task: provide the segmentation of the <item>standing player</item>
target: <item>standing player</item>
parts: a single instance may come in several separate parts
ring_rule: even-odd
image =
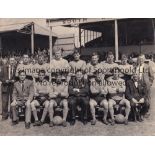
[[[44,70],[45,71],[45,75],[49,76],[50,72],[48,74],[49,69],[48,71],[49,67],[49,64],[45,63],[45,59],[43,55],[39,55],[38,58],[38,63],[34,64],[32,68],[33,74],[33,78],[38,78],[38,74],[40,70]]]
[[[73,54],[74,60],[69,63],[69,64],[71,68],[71,73],[69,74],[74,75],[75,75],[76,70],[82,69],[80,70],[85,71],[86,67],[86,62],[85,61],[80,59],[80,52],[77,50],[75,50]]]
[[[69,65],[68,61],[62,58],[62,50],[60,49],[58,49],[54,51],[54,57],[55,55],[54,59],[52,59],[50,64],[51,66],[51,72],[54,73],[60,72],[64,72],[64,75],[69,73],[70,69],[70,65]]]
[[[23,62],[18,64],[17,67],[16,71],[16,75],[18,78],[18,73],[20,70],[24,70],[26,74],[27,77],[31,79],[32,79],[32,64],[30,63],[30,59],[28,55],[29,54],[24,54],[23,57]]]
[[[101,62],[102,66],[103,70],[102,68],[104,75],[105,73],[105,77],[106,79],[111,76],[112,76],[112,73],[111,73],[113,69],[113,68],[118,67],[118,64],[114,62],[114,54],[112,52],[108,52],[106,62]]]
[[[134,69],[132,64],[131,66],[128,62],[128,59],[126,55],[124,53],[121,57],[121,62],[118,67],[119,67],[120,71],[121,71],[122,75],[119,75],[126,81],[130,79],[131,79],[131,75],[132,75],[134,70],[132,69]]]
[[[94,76],[94,72],[98,70],[101,71],[102,71],[102,67],[103,68],[101,63],[99,63],[99,57],[98,53],[94,52],[91,57],[91,62],[87,64],[86,71],[86,72],[88,76],[88,77],[92,78],[90,77]]]

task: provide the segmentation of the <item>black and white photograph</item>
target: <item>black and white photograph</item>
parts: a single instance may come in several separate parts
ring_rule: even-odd
[[[155,107],[153,102],[155,102],[155,85],[154,81],[155,65],[155,18],[0,18],[0,135],[3,136],[155,136]]]

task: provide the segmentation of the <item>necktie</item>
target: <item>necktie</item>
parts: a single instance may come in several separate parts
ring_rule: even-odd
[[[21,83],[22,89],[22,93],[24,90],[24,82]]]

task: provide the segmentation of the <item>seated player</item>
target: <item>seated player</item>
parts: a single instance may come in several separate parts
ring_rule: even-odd
[[[77,106],[79,105],[81,107],[82,113],[83,124],[86,125],[88,120],[87,121],[88,117],[88,113],[89,99],[89,87],[88,82],[85,78],[84,80],[84,75],[81,70],[77,70],[76,73],[75,77],[72,77],[69,83],[69,104],[71,112],[71,120],[70,124],[73,125],[74,125],[76,120],[75,121]]]
[[[125,100],[125,95],[124,95],[126,87],[125,85],[125,81],[121,78],[120,79],[119,74],[120,72],[118,68],[114,68],[113,71],[113,76],[108,78],[107,81],[108,89],[109,99],[108,103],[109,101],[109,110],[112,121],[111,120],[111,125],[114,125],[115,124],[114,115],[114,107],[115,107],[117,111],[122,107],[120,106],[125,106],[125,120],[124,124],[127,125],[128,123],[128,119],[130,111],[130,103],[126,98]]]
[[[95,109],[96,106],[99,105],[102,107],[103,107],[104,111],[103,122],[104,124],[108,125],[107,119],[108,109],[108,103],[106,98],[107,92],[107,88],[105,82],[103,78],[103,74],[101,72],[97,71],[95,73],[96,77],[91,79],[90,86],[90,90],[91,96],[89,104],[90,104],[90,109],[92,116],[93,120],[92,118],[91,124],[94,125],[96,124]]]
[[[27,79],[26,78],[26,74],[24,70],[20,70],[19,73],[19,81],[15,82],[13,90],[12,98],[13,102],[11,104],[13,118],[12,123],[12,125],[14,125],[18,124],[18,119],[19,121],[18,114],[17,107],[18,109],[18,107],[23,105],[23,106],[25,105],[26,106],[25,119],[25,127],[26,129],[30,128],[31,114],[31,106],[30,104],[33,99],[34,91],[34,89],[33,82]]]
[[[144,107],[148,105],[148,101],[147,94],[146,84],[140,80],[138,73],[135,72],[132,77],[132,79],[127,81],[125,95],[126,93],[126,98],[130,101],[132,110],[134,116],[134,120],[137,121],[137,117],[138,115],[138,119],[140,122],[143,121],[143,116],[145,113],[144,109],[147,109]]]
[[[52,127],[54,126],[53,119],[54,113],[54,109],[57,107],[62,107],[63,111],[63,121],[62,125],[65,127],[67,126],[67,122],[66,121],[68,113],[68,100],[67,102],[68,94],[68,85],[65,81],[61,80],[65,77],[61,75],[63,74],[59,72],[60,73],[57,73],[56,77],[56,81],[51,83],[50,88],[49,98],[50,97],[49,109],[50,125],[48,126]]]
[[[39,126],[43,124],[48,111],[49,101],[48,102],[49,86],[50,86],[48,81],[45,78],[45,70],[40,70],[38,73],[38,81],[35,82],[34,87],[34,91],[35,91],[34,95],[34,99],[31,103],[31,107],[34,118],[35,119],[34,126]],[[44,108],[42,116],[40,122],[38,119],[37,111],[36,107],[38,107],[39,106],[44,106]]]

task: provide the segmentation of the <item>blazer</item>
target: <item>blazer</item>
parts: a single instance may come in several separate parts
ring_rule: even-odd
[[[154,79],[154,74],[152,68],[152,67],[145,63],[144,64],[144,68],[142,74],[142,81],[146,84],[147,88],[151,88],[149,87],[152,86]]]
[[[20,81],[15,82],[14,85],[12,97],[13,100],[21,100],[25,99],[23,100],[28,100],[32,101],[33,100],[34,92],[34,88],[33,81],[26,79],[25,79],[24,83],[24,87],[22,91],[22,86],[20,82]]]
[[[89,95],[89,88],[88,81],[86,79],[82,79],[82,80],[78,82],[76,78],[77,77],[72,77],[70,81],[69,82],[69,95],[72,96],[80,96],[84,97]],[[80,90],[80,92],[77,92],[79,93],[73,91],[74,88],[76,88]]]
[[[142,82],[144,81],[139,81],[138,84],[137,89],[134,82],[131,78],[131,80],[129,80],[126,82],[126,86],[125,95],[128,100],[132,100],[130,99],[134,98],[138,100],[140,100],[142,98],[147,99],[148,92],[147,94],[146,84]]]

